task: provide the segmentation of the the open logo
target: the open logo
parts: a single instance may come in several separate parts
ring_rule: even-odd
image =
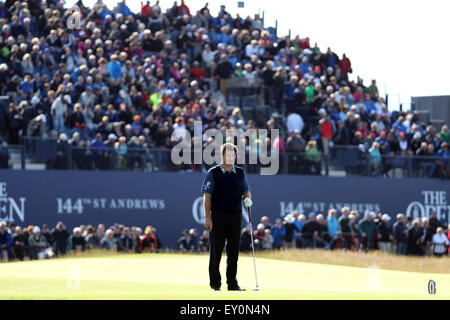
[[[428,283],[428,293],[431,294],[436,294],[436,282],[434,280],[430,280]]]

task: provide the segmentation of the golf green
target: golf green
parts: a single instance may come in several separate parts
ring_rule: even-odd
[[[253,261],[251,256],[240,256],[238,264],[238,279],[240,286],[248,290],[243,292],[227,292],[225,279],[226,255],[222,259],[221,267],[222,281],[222,291],[215,292],[209,289],[208,264],[208,256],[187,254],[165,254],[118,255],[99,257],[81,257],[8,263],[0,264],[0,299],[186,299],[367,299],[450,299],[450,274],[431,274],[400,271],[382,270],[376,267],[362,268],[259,258],[256,261],[260,291],[253,291],[255,284]],[[428,283],[431,279],[437,282],[437,292],[433,295],[428,294]]]

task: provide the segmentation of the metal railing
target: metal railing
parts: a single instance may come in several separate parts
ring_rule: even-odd
[[[91,146],[73,146],[67,141],[34,137],[25,137],[23,145],[8,145],[9,154],[8,169],[36,170],[55,169],[70,170],[107,170],[130,171],[167,171],[204,172],[214,165],[203,161],[200,165],[193,162],[194,157],[192,152],[190,158],[192,162],[177,165],[172,161],[171,154],[172,150],[128,144],[123,150],[110,145],[102,148]],[[448,160],[435,156],[381,155],[381,162],[376,162],[367,151],[362,151],[356,146],[335,146],[330,146],[328,153],[319,152],[315,155],[309,155],[305,152],[280,152],[276,154],[267,154],[266,157],[272,157],[271,161],[265,165],[261,164],[260,156],[247,149],[244,163],[237,163],[250,173],[260,173],[261,168],[274,167],[273,161],[277,160],[279,164],[277,174],[290,174],[336,176],[361,176],[384,177],[429,177],[442,178],[440,174],[443,166],[449,166]],[[251,159],[256,159],[256,164],[251,164]]]

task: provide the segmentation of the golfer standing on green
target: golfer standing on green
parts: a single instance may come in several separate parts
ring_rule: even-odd
[[[219,269],[222,253],[226,239],[227,265],[226,273],[228,290],[244,291],[245,289],[240,288],[236,278],[240,239],[242,212],[242,199],[246,207],[250,207],[252,203],[250,189],[244,170],[240,167],[235,165],[235,161],[237,156],[237,147],[231,143],[226,143],[221,146],[220,153],[222,162],[209,170],[204,180],[202,188],[204,204],[205,220],[204,226],[210,230],[210,256],[209,265],[210,287],[216,291],[220,290],[221,284],[221,277]]]

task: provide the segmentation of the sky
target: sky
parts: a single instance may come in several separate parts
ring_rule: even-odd
[[[450,0],[379,0],[375,1],[349,0],[319,0],[309,1],[287,0],[244,0],[244,8],[238,8],[236,0],[210,1],[209,6],[212,15],[216,16],[221,4],[226,5],[226,10],[234,16],[237,12],[243,17],[264,12],[265,27],[274,26],[278,19],[278,36],[287,35],[290,29],[292,38],[298,34],[301,38],[309,37],[311,45],[317,44],[324,53],[329,46],[340,58],[344,52],[352,63],[353,73],[349,78],[356,80],[357,75],[364,79],[364,85],[370,85],[371,79],[376,79],[381,95],[389,94],[389,110],[398,110],[401,102],[404,110],[409,110],[411,96],[450,95],[450,65],[448,61],[450,57],[450,40],[447,33],[450,29],[450,20],[448,16]],[[204,6],[207,0],[185,0],[192,13]],[[140,1],[128,0],[127,4],[134,13],[140,11]],[[160,5],[163,10],[173,5],[174,0],[160,0]],[[113,0],[102,0],[111,8],[119,1]],[[92,6],[97,0],[82,0],[85,5]],[[66,0],[68,6],[76,1]],[[156,3],[152,0],[150,4]]]

